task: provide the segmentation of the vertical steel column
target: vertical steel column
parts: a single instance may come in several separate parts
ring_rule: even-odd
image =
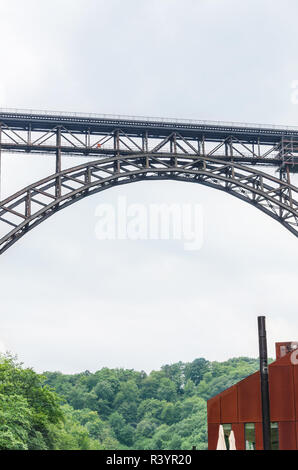
[[[57,127],[56,138],[56,173],[60,173],[61,171],[61,127]],[[55,194],[58,199],[61,195],[61,177],[59,174],[56,179],[56,183]]]
[[[144,153],[147,153],[148,151],[148,131],[147,131],[143,133],[142,140],[142,148]]]
[[[1,150],[2,138],[2,125],[0,122],[0,202],[2,199],[1,191],[2,189],[2,154]]]
[[[290,175],[289,167],[287,164],[286,171],[286,180],[289,185],[291,184],[291,180]]]
[[[233,148],[233,139],[234,138],[230,137],[229,141],[230,153],[231,158],[232,156],[231,160],[233,161],[233,153],[234,155]]]
[[[283,186],[280,182],[279,184],[280,188],[279,189],[279,199],[282,204],[283,201]],[[279,177],[280,181],[284,181],[285,178],[284,177],[285,175],[284,170],[281,166],[279,172]],[[282,220],[283,217],[283,210],[281,206],[279,208],[279,215]]]
[[[90,129],[89,127],[87,131],[86,129],[85,141],[85,145],[88,150],[90,147],[90,141],[91,143],[90,136]]]
[[[116,130],[114,134],[114,153],[115,157],[119,157],[120,153],[120,141],[119,130]],[[115,173],[119,173],[120,171],[120,163],[118,159],[117,159],[114,164],[114,171]]]
[[[119,134],[119,130],[116,130],[114,133],[114,152],[115,156],[118,156],[119,154],[120,145]]]
[[[25,214],[27,218],[31,216],[31,194],[30,189],[27,193],[25,201]]]
[[[90,184],[91,182],[91,170],[90,166],[88,166],[85,173],[85,182],[86,184]]]
[[[143,165],[145,168],[149,168],[149,164],[148,153],[148,131],[145,131],[142,136],[142,150],[146,155],[144,159],[143,157]]]
[[[271,435],[270,412],[269,382],[268,369],[267,346],[266,330],[265,323],[265,316],[259,316],[258,319],[259,350],[260,362],[260,376],[261,388],[262,410],[263,439],[263,450],[271,450]]]
[[[31,134],[32,130],[31,123],[29,123],[28,127],[27,142],[28,147],[30,147],[32,142],[31,139]]]
[[[176,167],[178,166],[177,157],[177,136],[176,131],[173,136],[173,149],[175,157],[174,158],[174,166]]]
[[[170,162],[173,167],[177,167],[177,137],[176,133],[172,133],[174,134],[170,137],[170,153],[172,156],[170,160]]]
[[[290,175],[289,165],[287,165],[286,170],[286,180],[289,185],[291,184],[291,180]],[[293,206],[292,189],[289,189],[289,203],[292,208]]]
[[[225,157],[228,157],[229,155],[229,144],[226,139],[225,144]]]
[[[205,138],[203,134],[202,139],[202,153],[204,157],[206,154],[205,149],[206,151],[205,146]]]

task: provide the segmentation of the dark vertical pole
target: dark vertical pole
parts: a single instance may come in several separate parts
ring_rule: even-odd
[[[267,343],[265,321],[265,316],[259,316],[258,319],[259,348],[260,364],[261,393],[262,405],[262,413],[263,435],[263,446],[264,450],[271,450],[271,438],[270,415],[270,409],[269,386],[268,366],[267,347]]]

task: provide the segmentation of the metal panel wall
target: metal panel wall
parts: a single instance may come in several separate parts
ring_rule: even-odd
[[[223,423],[238,423],[238,403],[237,390],[237,386],[235,385],[221,393],[220,398],[221,419],[220,422]]]
[[[269,379],[270,401],[271,422],[290,421],[295,421],[295,413],[294,390],[293,370],[293,366],[290,365],[286,366],[281,366],[269,367]]]
[[[237,384],[238,390],[238,410],[239,422],[246,423],[255,422],[261,422],[261,403],[260,382],[259,373],[255,373]]]
[[[208,450],[216,450],[218,438],[219,430],[219,424],[208,423]]]
[[[215,397],[208,400],[207,405],[208,423],[220,423],[220,397],[219,395]]]
[[[296,423],[292,421],[293,422],[286,422],[284,421],[279,423],[279,444],[280,450],[295,450],[297,449],[296,428]]]

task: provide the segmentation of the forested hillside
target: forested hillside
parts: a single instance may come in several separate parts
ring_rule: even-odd
[[[2,356],[0,362],[0,449],[182,449],[191,449],[194,445],[199,449],[207,449],[206,400],[257,370],[259,362],[255,359],[236,358],[223,362],[210,362],[202,358],[196,359],[190,363],[178,363],[163,366],[160,371],[153,371],[149,374],[132,370],[102,368],[93,374],[88,371],[79,374],[67,375],[57,372],[47,372],[42,376],[29,369],[25,369],[11,356]]]

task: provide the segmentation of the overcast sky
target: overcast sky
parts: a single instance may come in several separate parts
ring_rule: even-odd
[[[32,231],[0,257],[1,304],[0,341],[2,350],[8,350],[18,355],[20,360],[39,371],[58,370],[69,373],[88,369],[93,371],[105,366],[151,370],[164,364],[204,357],[213,360],[222,360],[235,356],[258,356],[257,315],[267,315],[268,342],[272,356],[274,341],[298,340],[297,239],[279,224],[254,208],[222,192],[196,185],[174,182],[144,182],[112,189],[86,199],[59,213]],[[1,0],[0,28],[1,54],[0,107],[55,110],[298,125],[298,106],[291,101],[291,83],[298,78],[297,46],[298,40],[297,20],[298,6],[294,0],[284,2],[223,0],[52,0],[48,3],[38,0]],[[202,205],[204,242],[201,250],[186,252],[179,241],[100,241],[95,238],[96,210],[99,203],[117,204],[120,195],[126,195],[128,203],[194,203]],[[3,157],[2,197],[54,170],[53,156],[15,156],[6,153]],[[68,159],[67,165],[77,164],[77,159]]]

